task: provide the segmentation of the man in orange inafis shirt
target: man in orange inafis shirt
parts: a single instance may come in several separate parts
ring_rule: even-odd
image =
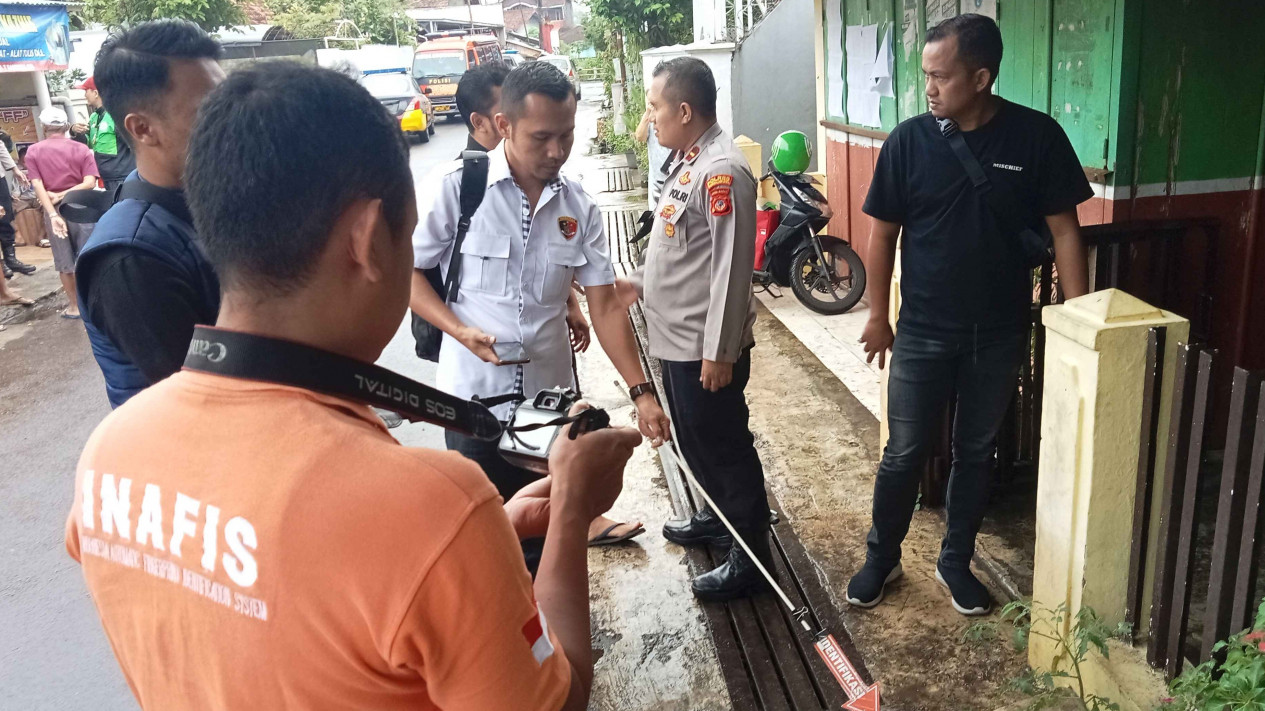
[[[592,675],[586,560],[587,523],[610,507],[620,490],[624,466],[641,437],[632,429],[609,429],[559,441],[549,459],[552,476],[504,504],[479,468],[458,454],[401,447],[365,405],[292,387],[184,370],[136,396],[109,416],[93,433],[80,460],[66,543],[82,570],[116,657],[143,709],[585,709]],[[208,98],[193,129],[186,175],[187,196],[205,252],[221,278],[223,298],[218,327],[285,340],[371,363],[391,339],[406,312],[412,268],[410,235],[417,220],[407,149],[396,124],[361,86],[336,72],[288,63],[269,63],[237,71]],[[546,534],[547,540],[534,588],[513,537]]]

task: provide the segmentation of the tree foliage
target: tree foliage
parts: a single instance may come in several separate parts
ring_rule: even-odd
[[[139,23],[148,20],[164,18],[175,18],[186,19],[196,23],[209,32],[226,26],[244,24],[246,20],[243,10],[235,0],[88,0],[81,12],[85,20],[111,26]]]
[[[591,14],[607,21],[615,29],[624,33],[628,51],[688,42],[692,37],[692,0],[590,0],[589,9]]]
[[[403,13],[406,8],[404,0],[269,0],[268,6],[273,15],[273,23],[282,26],[296,38],[313,38],[333,35],[338,21],[344,19],[352,21],[360,31],[374,43],[391,44],[411,44],[415,36],[416,24]]]

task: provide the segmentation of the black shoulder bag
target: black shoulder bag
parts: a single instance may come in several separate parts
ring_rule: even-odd
[[[69,191],[58,208],[59,214],[68,222],[80,224],[95,224],[116,202],[126,199],[134,199],[161,206],[173,215],[188,224],[193,226],[193,219],[181,192],[156,186],[139,179],[125,182],[112,190],[102,190],[88,189]]]
[[[1044,222],[1038,231],[1027,225],[1013,195],[1001,188],[997,188],[991,183],[977,159],[970,149],[956,123],[951,119],[938,119],[939,128],[966,172],[973,185],[982,197],[1002,229],[1019,237],[1014,243],[1017,255],[1026,268],[1038,268],[1050,259],[1052,247],[1052,236]]]
[[[459,296],[462,259],[461,248],[472,218],[482,201],[486,190],[488,171],[488,160],[486,152],[466,150],[462,154],[463,164],[460,191],[460,215],[455,236],[446,279],[442,277],[440,267],[424,270],[424,275],[432,287],[445,303],[454,303]],[[441,330],[410,310],[412,332],[415,339],[415,350],[418,357],[433,362],[438,361],[443,335]]]

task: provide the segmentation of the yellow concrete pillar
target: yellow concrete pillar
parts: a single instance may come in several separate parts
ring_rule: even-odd
[[[1125,607],[1139,447],[1144,372],[1148,329],[1159,326],[1167,328],[1159,442],[1166,440],[1168,405],[1178,343],[1189,339],[1189,321],[1149,305],[1120,290],[1110,289],[1045,308],[1042,315],[1047,334],[1038,485],[1033,593],[1034,604],[1051,610],[1066,603],[1069,621],[1082,606],[1090,606],[1109,622],[1122,621]],[[1034,668],[1051,669],[1057,659],[1054,644],[1033,635],[1028,658]]]
[[[744,135],[740,135],[733,140],[746,159],[753,174],[757,179],[764,174],[765,168],[763,161],[762,146],[750,138]],[[776,204],[780,204],[776,188],[770,179],[761,182],[757,187],[757,201],[759,206],[763,207],[764,203],[770,201]]]
[[[744,135],[739,135],[733,140],[746,159],[752,172],[757,178],[763,174],[762,151],[762,146],[750,138]]]

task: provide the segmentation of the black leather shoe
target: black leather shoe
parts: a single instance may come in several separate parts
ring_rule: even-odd
[[[30,275],[36,271],[36,267],[27,264],[17,259],[15,248],[12,244],[5,244],[2,249],[3,256],[4,272],[6,279],[12,277],[12,272],[17,272],[24,275]]]
[[[704,601],[726,601],[755,595],[769,590],[768,583],[748,555],[738,545],[734,545],[730,550],[724,562],[714,570],[697,577],[691,583],[692,591],[697,598]],[[772,574],[773,569],[766,531],[749,535],[744,535],[744,539],[760,559],[765,568]]]
[[[691,518],[684,521],[668,521],[663,528],[663,536],[667,540],[680,545],[688,546],[712,544],[724,546],[732,545],[732,538],[718,517],[708,507],[699,511]]]
[[[25,275],[33,274],[38,269],[34,266],[25,263],[15,258],[12,260],[5,260],[5,270],[7,273],[10,269],[15,272]]]

